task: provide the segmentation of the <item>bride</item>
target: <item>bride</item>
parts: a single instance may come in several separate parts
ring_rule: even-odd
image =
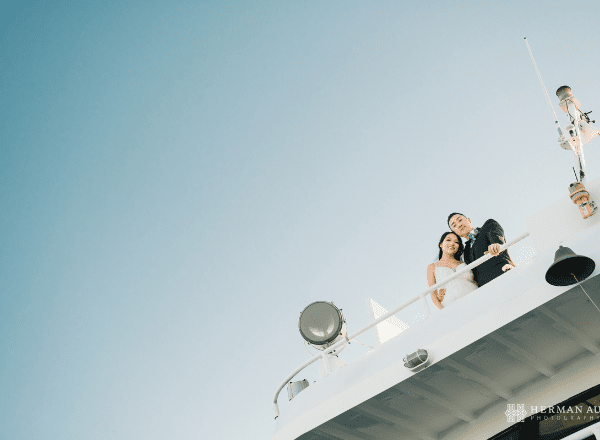
[[[440,250],[439,255],[439,260],[435,263],[430,264],[427,269],[427,278],[429,287],[451,276],[466,265],[461,259],[464,249],[461,239],[454,232],[445,232],[442,236],[439,243]],[[440,309],[455,301],[459,298],[471,292],[477,288],[477,284],[473,281],[473,272],[470,270],[459,277],[449,282],[442,288],[431,293],[432,302]]]

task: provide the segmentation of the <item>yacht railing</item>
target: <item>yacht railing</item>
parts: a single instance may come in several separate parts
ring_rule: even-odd
[[[344,339],[329,347],[305,362],[297,368],[284,380],[275,393],[273,403],[273,407],[275,415],[275,420],[279,415],[279,409],[277,401],[280,392],[290,381],[293,377],[309,365],[320,359],[325,360],[327,354],[333,351],[384,321],[410,305],[420,300],[423,305],[426,319],[432,315],[427,301],[427,295],[443,286],[468,271],[480,265],[492,257],[492,254],[486,254],[468,265],[443,281],[433,285],[411,299],[373,321],[366,326],[351,335],[346,335]],[[500,252],[517,243],[529,236],[529,232],[527,232],[500,246]]]
[[[595,423],[591,425],[586,428],[576,432],[568,436],[563,438],[562,440],[584,440],[588,438],[592,434],[595,436],[596,440],[600,440],[600,426],[599,422],[595,422]]]

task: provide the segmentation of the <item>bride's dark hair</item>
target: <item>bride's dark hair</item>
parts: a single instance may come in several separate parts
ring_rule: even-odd
[[[438,247],[443,242],[447,235],[452,234],[456,236],[458,240],[458,249],[454,255],[454,258],[459,261],[461,261],[461,257],[464,251],[464,246],[460,237],[452,231],[448,231],[443,234],[438,244]],[[438,260],[442,258],[443,252],[441,248],[439,248],[439,255]]]

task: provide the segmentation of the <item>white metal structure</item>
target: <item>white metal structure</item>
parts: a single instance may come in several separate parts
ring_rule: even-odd
[[[600,425],[571,422],[562,430],[567,436],[495,437],[504,430],[534,425],[508,421],[507,405],[523,405],[528,417],[592,389],[600,383],[600,313],[588,298],[600,305],[600,214],[584,219],[567,194],[526,219],[527,232],[505,244],[504,249],[526,237],[531,237],[536,254],[533,258],[431,316],[427,303],[427,295],[445,283],[436,284],[353,334],[346,337],[351,340],[414,302],[421,300],[427,317],[357,360],[342,367],[298,394],[280,416],[277,404],[278,393],[298,372],[322,356],[316,356],[299,367],[283,381],[274,397],[276,431],[271,440],[389,440],[467,440],[534,438],[600,439]],[[596,270],[584,281],[573,286],[557,287],[545,282],[545,273],[552,264],[559,244],[596,261]],[[404,367],[402,358],[419,349],[426,349],[432,358],[431,365],[416,373]],[[600,177],[586,184],[591,197],[600,201]],[[543,421],[538,423],[540,432],[553,428]],[[489,258],[489,254],[469,265],[469,269]],[[323,354],[347,342],[343,340],[325,350]]]

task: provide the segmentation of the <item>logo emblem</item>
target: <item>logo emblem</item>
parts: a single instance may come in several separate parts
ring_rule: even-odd
[[[526,410],[524,408],[524,404],[507,404],[507,409],[505,413],[507,417],[507,422],[522,422],[524,418],[527,414]]]

